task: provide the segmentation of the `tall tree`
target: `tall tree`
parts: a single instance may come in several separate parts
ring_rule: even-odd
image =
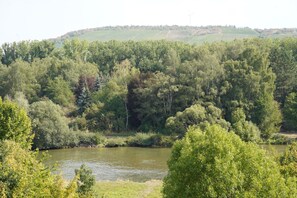
[[[176,142],[173,147],[171,156],[168,162],[169,171],[167,175],[164,179],[163,194],[164,198],[175,197],[295,197],[297,194],[296,183],[286,181],[280,173],[279,165],[261,149],[258,145],[241,141],[239,137],[233,133],[229,133],[224,129],[216,125],[205,127],[205,130],[191,128],[182,140]]]
[[[291,92],[287,97],[285,102],[283,111],[284,115],[284,127],[289,130],[296,130],[297,128],[297,93],[295,92]]]
[[[23,108],[20,107],[16,104],[8,100],[4,101],[0,98],[0,124],[1,122],[0,131],[0,140],[10,140],[14,141],[18,143],[24,148],[29,148],[31,147],[33,135],[31,131],[31,121],[26,112]]]

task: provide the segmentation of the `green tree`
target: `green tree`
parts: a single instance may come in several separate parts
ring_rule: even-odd
[[[16,60],[15,62],[10,65],[9,70],[8,70],[6,75],[2,82],[4,88],[2,94],[1,92],[2,97],[6,95],[13,96],[18,92],[23,92],[30,102],[37,98],[38,93],[40,89],[40,85],[37,81],[36,78],[36,74],[33,67],[28,63],[20,60]]]
[[[139,75],[139,71],[133,67],[129,61],[125,60],[122,62],[114,66],[114,69],[108,82],[99,90],[93,94],[93,101],[96,101],[96,105],[94,105],[90,108],[89,113],[86,117],[90,120],[99,120],[98,124],[98,127],[104,130],[111,130],[120,131],[127,130],[129,125],[129,121],[130,113],[128,109],[128,85],[132,78]],[[96,108],[98,111],[96,114],[94,111]],[[104,123],[105,127],[101,125]],[[95,108],[93,107],[98,106]]]
[[[135,78],[129,86],[130,87],[128,97],[135,101],[129,101],[130,111],[132,115],[132,119],[139,119],[141,123],[139,127],[143,130],[158,129],[162,129],[168,116],[172,115],[172,110],[174,98],[174,94],[178,91],[178,87],[175,84],[175,79],[170,76],[165,74],[161,72],[151,73],[145,74]],[[130,89],[133,87],[135,89]]]
[[[55,48],[55,43],[51,41],[47,40],[43,40],[41,41],[34,41],[30,43],[30,54],[32,61],[36,58],[42,59],[50,56],[54,50]]]
[[[19,107],[22,107],[27,113],[29,110],[29,103],[25,95],[21,92],[16,92],[13,98],[13,103],[14,101],[17,105],[18,104]]]
[[[40,149],[59,148],[65,147],[74,141],[69,129],[68,125],[68,121],[59,105],[54,104],[51,100],[42,101],[36,102],[31,104],[29,114],[32,120],[33,130],[35,136],[33,142],[33,146]]]
[[[293,197],[297,196],[296,186],[286,186],[285,180],[280,173],[279,165],[261,149],[255,144],[243,142],[238,136],[233,133],[229,133],[224,129],[217,125],[207,126],[204,130],[191,128],[184,138],[176,142],[173,147],[171,156],[168,162],[169,169],[168,174],[164,179],[163,194],[165,198],[168,197]]]
[[[285,128],[286,128],[290,130],[296,130],[297,128],[297,93],[295,92],[293,92],[289,94],[286,99],[283,111],[284,115],[284,122]]]
[[[0,140],[12,140],[16,142],[20,143],[21,146],[25,148],[30,148],[32,143],[32,140],[33,136],[31,130],[31,121],[26,112],[23,108],[20,107],[16,104],[12,102],[7,100],[3,102],[1,98],[0,99],[0,124],[1,122],[0,129]]]
[[[259,97],[259,99],[255,101],[255,106],[256,106],[253,112],[252,113],[253,115],[252,120],[256,123],[259,128],[261,132],[261,137],[267,139],[274,133],[278,133],[280,129],[280,125],[282,120],[282,116],[279,108],[279,104],[273,99],[273,95],[265,93],[264,92],[263,96]]]
[[[48,84],[45,91],[45,95],[49,97],[52,101],[60,105],[65,106],[70,106],[74,104],[74,95],[71,90],[68,83],[60,76],[53,79],[54,80],[49,80]]]
[[[188,127],[195,125],[197,126],[203,127],[207,125],[208,124],[217,124],[221,125],[224,129],[229,129],[230,125],[227,121],[222,118],[222,111],[218,108],[214,106],[211,104],[206,104],[203,106],[199,104],[195,104],[186,109],[182,112],[177,112],[175,116],[173,117],[169,117],[166,121],[166,129],[172,133],[184,134],[187,131]]]
[[[242,140],[247,141],[252,141],[256,142],[256,141],[260,140],[260,131],[258,127],[250,121],[247,121],[246,118],[245,114],[242,108],[236,108],[232,113],[231,118],[232,128],[237,135],[239,135]]]
[[[2,46],[2,50],[3,52],[1,62],[6,65],[9,65],[18,58],[17,51],[17,46],[16,42],[15,42],[11,44],[8,43],[4,43]]]
[[[20,147],[20,145],[12,141],[5,140],[0,142],[0,194],[2,198],[27,197],[58,197],[56,198],[78,197],[76,192],[77,188],[76,183],[72,182],[67,186],[61,177],[54,175],[52,175],[50,169],[45,167],[42,163],[37,160],[37,153],[32,152],[27,150]]]
[[[63,46],[63,51],[65,56],[73,60],[80,60],[86,62],[87,59],[89,54],[88,47],[89,43],[86,41],[85,40],[71,39],[72,40],[68,40],[64,41]]]
[[[127,131],[129,123],[129,119],[128,102],[128,97],[127,99],[128,91],[128,85],[133,77],[140,75],[139,74],[139,70],[138,70],[132,66],[130,62],[128,60],[124,60],[124,61],[114,67],[114,72],[113,72],[109,83],[115,83],[114,89],[113,90],[115,95],[121,99],[125,110],[125,127]]]
[[[2,45],[3,55],[1,59],[2,63],[9,66],[12,63],[18,59],[28,62],[32,62],[33,60],[37,58],[41,59],[50,56],[54,49],[54,44],[53,42],[46,40],[42,40],[44,41],[24,41],[9,43],[5,43]]]
[[[274,41],[274,44],[269,55],[270,64],[273,70],[276,75],[276,80],[275,85],[276,83],[275,97],[282,107],[283,107],[286,98],[289,93],[292,92],[297,85],[296,75],[297,75],[297,58],[293,48],[297,49],[297,43],[296,39],[288,38],[287,39],[279,40]]]
[[[79,169],[75,169],[75,174],[78,178],[77,182],[78,188],[77,190],[79,194],[86,195],[91,195],[92,193],[92,188],[95,184],[95,177],[96,176],[92,175],[92,170],[84,164],[82,164]]]

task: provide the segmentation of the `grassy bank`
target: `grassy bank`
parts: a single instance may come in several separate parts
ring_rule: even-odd
[[[134,198],[160,198],[162,197],[161,192],[162,185],[162,181],[158,180],[151,180],[144,183],[141,183],[129,181],[98,181],[94,187],[95,194],[97,197],[112,198],[121,198],[125,197]]]
[[[155,133],[101,133],[82,132],[78,133],[75,133],[74,136],[75,141],[67,147],[121,147],[125,146],[136,147],[171,147],[177,138],[178,137],[164,135]]]

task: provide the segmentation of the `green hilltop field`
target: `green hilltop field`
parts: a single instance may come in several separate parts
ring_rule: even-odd
[[[117,26],[113,27],[104,27],[87,29],[70,32],[60,37],[52,39],[58,43],[60,43],[67,39],[72,39],[76,38],[84,40],[93,41],[97,40],[100,41],[116,40],[123,41],[132,40],[136,41],[145,40],[163,40],[181,41],[192,44],[198,44],[207,42],[222,41],[228,41],[236,39],[249,38],[259,37],[260,38],[274,38],[293,37],[297,37],[297,28],[271,29],[254,29],[247,27],[242,28],[238,28],[234,26],[207,26],[203,27],[185,26]]]

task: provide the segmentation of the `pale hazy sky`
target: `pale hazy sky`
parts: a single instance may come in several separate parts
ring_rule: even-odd
[[[57,37],[70,31],[82,29],[106,26],[127,25],[191,25],[195,26],[218,25],[234,25],[238,27],[267,28],[297,28],[297,0],[191,0],[88,0],[0,0],[0,43],[24,40],[37,40]]]

